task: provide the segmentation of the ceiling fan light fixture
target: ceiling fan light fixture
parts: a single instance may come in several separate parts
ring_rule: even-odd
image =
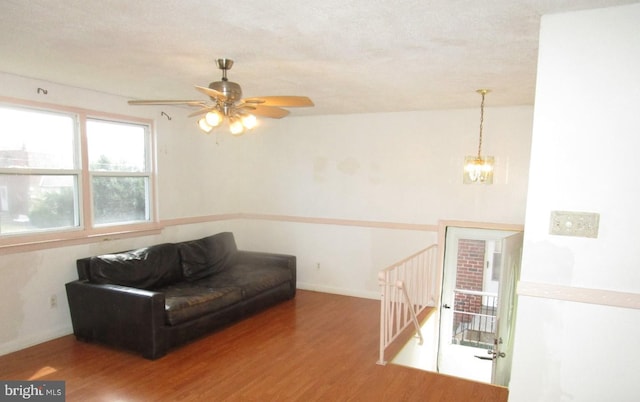
[[[247,129],[252,129],[257,126],[257,119],[254,115],[250,114],[247,114],[240,117],[243,126]]]
[[[217,127],[222,122],[224,117],[222,113],[218,110],[214,110],[207,113],[206,114],[204,118],[205,118],[207,124],[212,127]]]
[[[243,125],[241,120],[236,118],[231,118],[229,122],[229,124],[230,132],[234,135],[239,135],[243,134],[245,128]]]
[[[208,134],[213,130],[213,127],[207,123],[206,118],[204,117],[198,120],[198,125],[201,130]]]
[[[241,135],[247,130],[255,128],[258,124],[256,116],[277,119],[287,116],[290,112],[284,108],[295,107],[311,107],[315,104],[306,96],[271,96],[255,97],[244,99],[242,95],[242,89],[240,85],[228,79],[227,73],[233,65],[233,60],[222,58],[217,60],[218,67],[222,72],[222,80],[211,82],[208,87],[195,85],[195,89],[209,98],[208,100],[129,100],[129,105],[185,105],[199,108],[196,112],[190,114],[189,117],[198,116],[202,117],[196,122],[200,129],[207,134],[224,123],[229,125],[229,129],[233,135]]]

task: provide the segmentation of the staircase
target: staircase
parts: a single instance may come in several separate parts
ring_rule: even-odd
[[[422,336],[418,316],[427,309],[436,305],[438,284],[437,255],[437,245],[432,245],[380,271],[378,276],[381,293],[380,326],[380,347],[378,364],[386,365],[385,353],[391,344],[402,334],[404,330],[413,325],[422,343]]]

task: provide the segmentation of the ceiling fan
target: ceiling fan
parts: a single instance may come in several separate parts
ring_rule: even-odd
[[[233,59],[217,59],[218,68],[222,71],[222,77],[220,81],[211,82],[208,87],[195,86],[196,90],[208,96],[210,100],[131,100],[127,102],[131,105],[185,105],[199,108],[198,110],[190,114],[189,117],[204,115],[198,121],[199,128],[208,134],[215,128],[219,126],[226,120],[232,134],[239,135],[256,126],[257,122],[256,116],[272,118],[282,118],[290,113],[284,107],[310,107],[315,105],[307,96],[271,96],[242,98],[242,90],[239,84],[228,80],[227,73],[233,65]]]

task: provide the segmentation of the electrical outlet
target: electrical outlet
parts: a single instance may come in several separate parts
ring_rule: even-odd
[[[58,305],[57,299],[57,295],[53,294],[55,295],[51,295],[49,299],[49,305],[51,309],[57,308],[57,303]]]
[[[599,214],[586,212],[560,211],[552,211],[551,214],[549,233],[553,235],[559,235],[581,237],[594,238],[598,238],[599,220]]]

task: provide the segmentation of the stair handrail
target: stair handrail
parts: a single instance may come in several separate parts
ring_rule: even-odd
[[[378,364],[386,365],[384,353],[388,348],[408,326],[414,325],[421,344],[424,340],[417,317],[428,307],[434,307],[437,299],[437,245],[434,244],[380,271],[378,275],[378,279],[381,291],[380,330],[380,347]]]

